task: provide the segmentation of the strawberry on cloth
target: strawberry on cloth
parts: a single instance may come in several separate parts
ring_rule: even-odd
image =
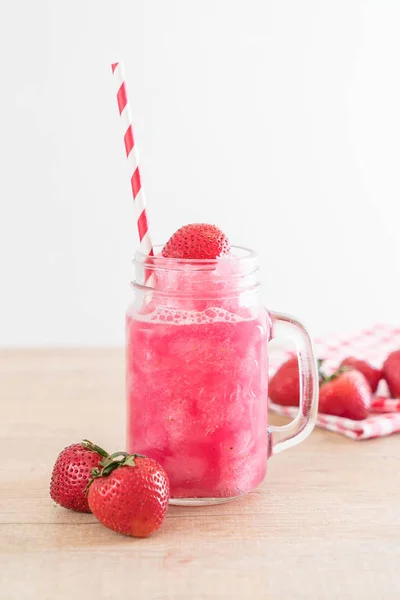
[[[272,401],[277,404],[289,406],[299,406],[299,370],[297,357],[293,357],[283,363],[275,373],[269,382],[269,396]]]
[[[370,365],[367,361],[353,357],[347,357],[341,362],[340,367],[345,366],[351,367],[362,373],[367,380],[370,386],[372,392],[375,393],[377,389],[379,382],[382,377],[382,369],[377,369]]]
[[[384,363],[383,367],[383,371],[384,377],[387,383],[392,397],[395,398],[400,398],[400,349],[389,354]]]
[[[400,431],[400,399],[393,398],[397,392],[394,384],[396,373],[400,373],[400,365],[396,368],[396,359],[400,354],[400,327],[386,324],[377,324],[370,328],[350,334],[337,333],[314,341],[315,350],[318,357],[324,358],[324,370],[327,375],[331,375],[338,370],[342,362],[348,363],[349,357],[354,357],[366,363],[376,372],[375,376],[382,372],[383,377],[371,399],[370,407],[366,418],[357,419],[322,413],[327,405],[327,395],[326,390],[322,395],[322,402],[319,407],[320,411],[317,417],[316,426],[341,434],[352,439],[362,440],[386,436]],[[280,350],[270,353],[270,373],[272,377],[278,371],[280,366],[287,361],[291,353]],[[294,418],[297,413],[298,407],[277,404],[271,396],[270,408],[272,412]],[[360,363],[356,365],[351,358],[353,364],[347,366],[354,367],[361,372]]]
[[[325,414],[335,415],[355,420],[361,420],[366,418],[369,413],[371,402],[371,389],[369,383],[362,373],[356,370],[349,370],[345,367],[341,367],[336,373],[329,377],[324,377],[321,382],[319,397],[319,412]]]

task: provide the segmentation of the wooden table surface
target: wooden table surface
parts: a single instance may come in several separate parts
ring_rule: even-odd
[[[36,599],[45,600],[116,598],[183,600],[190,599],[349,599],[396,599],[400,597],[400,436],[365,442],[356,442],[316,429],[306,442],[271,459],[267,478],[260,488],[240,500],[215,507],[197,508],[171,507],[164,525],[155,536],[143,540],[120,536],[106,529],[91,515],[73,513],[56,506],[49,497],[48,486],[54,460],[63,447],[87,437],[110,449],[122,449],[124,442],[124,361],[122,349],[0,351],[0,389],[1,407],[0,430],[1,471],[0,518],[0,598],[10,600]]]

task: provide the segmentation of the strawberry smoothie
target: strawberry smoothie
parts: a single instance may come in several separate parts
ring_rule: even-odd
[[[265,476],[267,459],[267,343],[269,337],[269,326],[266,314],[259,301],[255,303],[239,291],[237,279],[227,276],[223,282],[231,281],[229,298],[211,285],[209,273],[199,271],[196,279],[208,278],[206,286],[211,297],[206,300],[199,298],[198,292],[181,297],[153,294],[149,305],[139,299],[127,311],[127,357],[128,451],[141,453],[159,461],[168,473],[172,499],[231,498],[247,492],[258,486]]]

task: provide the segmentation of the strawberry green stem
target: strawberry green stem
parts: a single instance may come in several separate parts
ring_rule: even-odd
[[[109,476],[113,471],[119,467],[126,466],[135,467],[135,459],[140,458],[147,458],[143,455],[139,454],[132,454],[130,455],[126,452],[117,452],[110,455],[105,455],[99,464],[99,468],[92,469],[91,478],[86,487],[86,494],[87,494],[91,485],[95,479]]]
[[[350,367],[346,365],[344,365],[338,368],[332,375],[328,376],[322,369],[323,360],[318,360],[318,368],[320,383],[321,385],[332,381],[338,377],[340,375],[348,371],[352,370],[352,367]]]
[[[97,452],[99,454],[103,457],[106,458],[109,456],[107,452],[103,449],[92,442],[86,439],[84,439],[81,443],[81,444],[84,448],[88,450]]]

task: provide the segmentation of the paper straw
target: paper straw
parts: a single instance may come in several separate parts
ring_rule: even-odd
[[[131,185],[135,208],[137,225],[140,242],[140,251],[147,256],[153,256],[153,248],[148,226],[145,196],[141,181],[139,163],[137,149],[134,139],[132,124],[132,117],[128,97],[122,62],[118,62],[111,65],[116,88],[116,93],[118,105],[124,137],[124,141],[129,170]]]

